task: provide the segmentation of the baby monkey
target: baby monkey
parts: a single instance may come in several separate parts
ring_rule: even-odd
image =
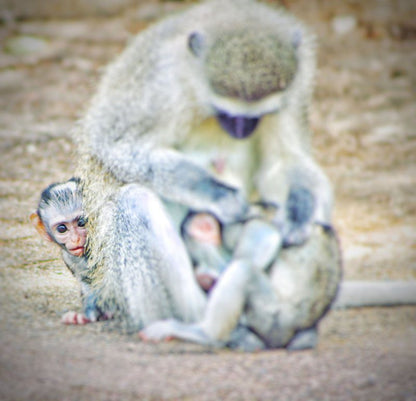
[[[249,221],[259,219],[265,221],[271,220],[270,215],[270,209],[277,210],[277,205],[268,204],[261,202],[250,204],[250,210],[244,220],[229,224],[222,224],[220,220],[213,215],[207,212],[196,212],[190,211],[184,220],[181,226],[181,235],[184,241],[192,262],[196,278],[199,285],[206,293],[210,292],[216,283],[219,277],[226,269],[233,257],[233,254],[238,242],[241,238],[241,230]],[[278,251],[282,244],[278,241],[275,245],[273,241],[272,252],[273,256],[277,255]],[[262,269],[266,268],[272,260],[269,254],[265,259],[261,258],[263,264]],[[257,246],[260,238],[252,238],[248,237],[247,239],[253,242],[253,246]],[[262,239],[268,244],[269,235]],[[268,228],[265,232],[269,232]]]
[[[221,273],[225,270],[226,266],[230,260],[231,254],[223,245],[222,232],[222,228],[219,220],[209,213],[196,213],[190,212],[183,222],[181,228],[181,235],[184,241],[192,262],[196,279],[200,287],[207,293],[212,289]]]
[[[96,304],[96,297],[92,289],[87,275],[88,271],[87,257],[85,250],[87,236],[86,221],[82,206],[82,195],[79,184],[80,180],[76,178],[72,178],[66,182],[51,184],[42,192],[37,210],[30,215],[30,220],[40,235],[48,241],[56,243],[61,249],[62,257],[67,267],[81,284],[81,293],[83,305],[83,313],[67,312],[62,318],[62,322],[66,324],[82,324],[107,319],[109,316],[101,311]]]

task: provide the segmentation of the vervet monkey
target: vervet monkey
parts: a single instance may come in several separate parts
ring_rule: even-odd
[[[311,259],[306,264],[304,257],[313,258],[314,252],[325,252],[320,245],[325,244],[330,237],[336,242],[335,234],[330,227],[321,226],[321,244],[315,242],[310,249],[297,254],[284,249],[277,255],[280,244],[277,238],[273,239],[273,232],[262,227],[252,230],[248,238],[243,226],[239,231],[243,236],[239,243],[247,255],[253,258],[255,263],[239,264],[238,260],[241,256],[237,249],[232,259],[230,251],[234,246],[227,243],[227,226],[222,226],[211,214],[190,214],[182,225],[183,236],[189,252],[196,268],[195,272],[199,285],[211,295],[204,319],[195,324],[185,324],[173,319],[154,323],[141,331],[140,336],[144,341],[156,341],[175,338],[213,345],[226,345],[247,350],[263,349],[274,345],[274,331],[272,326],[276,321],[270,319],[270,307],[276,300],[274,296],[275,291],[287,292],[286,296],[292,298],[293,309],[287,318],[295,320],[297,315],[304,322],[304,315],[317,316],[313,309],[318,306],[314,300],[319,289],[310,287],[311,281],[325,286],[323,280],[311,280],[309,274],[319,274],[319,269],[313,268]],[[340,284],[338,296],[332,306],[338,308],[372,306],[384,306],[416,304],[416,282],[385,282],[345,281]],[[317,341],[316,321],[309,329],[299,331],[286,346],[290,349],[311,348]],[[240,326],[232,331],[228,325],[234,312],[226,313],[231,309],[228,305],[231,289],[247,296],[241,296]],[[236,283],[241,283],[241,279],[246,276],[246,280],[241,287],[221,284],[222,276],[228,267],[235,270],[233,276],[228,272],[225,280]],[[279,262],[275,263],[267,274],[266,268],[276,257]],[[333,257],[340,257],[328,255],[320,259],[330,262]],[[247,266],[253,266],[257,263],[257,269],[247,272]],[[336,246],[330,246],[326,251],[335,250]],[[338,281],[338,277],[334,276],[332,285]],[[219,289],[214,288],[219,280]],[[262,277],[256,280],[252,275]],[[312,295],[307,303],[308,293]],[[267,285],[270,278],[272,285]],[[296,307],[296,298],[299,303]],[[318,240],[319,235],[313,239]],[[265,248],[259,247],[261,243]],[[260,224],[264,224],[264,218]]]
[[[39,233],[49,241],[56,242],[60,246],[66,264],[79,280],[83,289],[85,313],[69,312],[64,315],[62,321],[67,324],[83,324],[112,317],[108,314],[102,313],[97,307],[86,276],[87,262],[84,250],[87,235],[78,178],[67,182],[52,184],[42,192],[38,210],[31,214],[31,219]],[[231,261],[233,249],[238,240],[235,235],[241,235],[243,224],[251,224],[247,221],[235,223],[230,226],[224,226],[211,214],[190,212],[182,224],[181,231],[188,251],[195,266],[195,273],[198,283],[206,292],[210,292]],[[374,305],[393,305],[407,303],[415,303],[415,292],[410,283],[390,283],[344,282],[341,286],[341,296],[336,305],[343,307]],[[264,271],[278,252],[279,238],[270,226],[252,231],[251,237],[246,238],[243,247],[255,260],[257,267]],[[246,350],[262,349],[268,345],[249,329],[250,321],[244,314],[237,329],[232,330],[229,341],[225,345]],[[176,337],[211,344],[220,344],[217,340],[202,336],[198,326],[186,327],[179,322],[163,323],[164,329],[157,329],[158,339],[162,338],[161,333],[170,338]],[[253,306],[253,296],[257,299],[261,314],[268,305],[262,305],[261,300],[267,300],[266,294],[270,289],[263,287],[253,288],[248,302],[248,312]],[[296,337],[288,347],[298,349],[305,346],[305,334],[303,333],[301,342]],[[317,337],[311,329],[306,337],[306,345],[311,347],[311,340]],[[152,327],[141,333],[143,338],[147,339],[156,327]],[[298,263],[291,263],[289,267],[291,273],[297,272],[295,268],[301,267]],[[221,311],[222,320],[210,319],[218,325],[227,321]],[[210,309],[211,313],[224,310],[220,304]],[[264,330],[267,320],[258,319]],[[251,311],[248,316],[259,316],[258,311]],[[301,274],[300,279],[296,282],[302,282],[305,275]],[[263,212],[260,217],[266,218]],[[264,237],[259,239],[258,234]],[[89,297],[84,296],[89,293]]]
[[[197,213],[190,211],[184,220],[181,225],[181,234],[194,268],[195,275],[198,283],[205,292],[209,292],[215,284],[219,276],[224,272],[231,260],[236,246],[240,239],[245,224],[253,219],[268,220],[268,209],[275,206],[260,204],[250,204],[250,211],[244,220],[235,222],[230,224],[222,224],[216,217],[209,213]],[[247,247],[262,246],[270,247],[274,245],[267,242],[267,236],[263,238],[255,237],[250,238],[250,243]],[[258,255],[258,263],[265,265],[266,263],[260,260],[261,255]],[[280,247],[282,243],[278,242],[275,246]],[[271,252],[277,254],[278,248]],[[269,231],[266,228],[265,233]]]
[[[85,251],[87,233],[85,225],[86,221],[82,206],[82,196],[79,184],[79,179],[73,178],[66,182],[51,184],[42,192],[37,210],[30,215],[30,220],[40,235],[45,239],[60,246],[63,259],[68,268],[81,284],[81,292],[83,300],[83,313],[67,312],[62,319],[63,323],[70,324],[83,324],[104,319],[105,315],[96,305],[96,300],[87,277],[88,266]]]
[[[253,219],[245,223],[240,240],[230,263],[217,280],[209,295],[207,308],[204,316],[198,323],[188,324],[172,319],[153,323],[140,332],[140,338],[149,341],[160,341],[166,339],[177,338],[209,345],[227,345],[235,336],[233,332],[239,323],[258,339],[255,347],[259,349],[265,348],[286,347],[290,349],[299,349],[315,347],[317,340],[317,324],[330,307],[325,297],[331,287],[335,295],[341,272],[334,269],[332,275],[327,273],[329,264],[340,263],[340,257],[336,244],[337,240],[332,228],[316,225],[314,235],[295,253],[291,248],[280,248],[281,238],[275,227],[262,220]],[[245,338],[238,338],[239,347],[244,346]],[[282,302],[286,308],[280,307]]]
[[[225,234],[221,224],[212,215],[205,213],[196,214],[191,212],[182,225],[181,232],[194,265],[197,281],[206,292],[210,291],[226,268],[232,257],[232,249],[235,243],[233,236],[236,227],[231,227],[231,236],[226,227]],[[395,306],[416,304],[416,281],[349,281],[342,280],[335,302],[331,304],[333,308],[346,308],[376,306]],[[257,239],[253,237],[253,244],[257,243]],[[242,231],[238,230],[238,234]]]
[[[231,259],[232,250],[225,247],[222,235],[222,230],[220,222],[212,215],[208,213],[194,213],[190,212],[181,225],[181,233],[194,268],[194,272],[198,283],[205,292],[209,292],[215,284],[218,278],[226,268]]]
[[[251,202],[258,200],[281,205],[271,223],[281,237],[286,256],[277,258],[275,271],[299,258],[304,262],[308,291],[303,303],[297,302],[302,293],[287,297],[275,290],[272,316],[284,316],[283,320],[275,322],[276,331],[269,346],[286,346],[295,332],[307,326],[312,327],[330,305],[335,295],[340,275],[338,245],[331,236],[322,234],[322,227],[331,225],[332,192],[327,178],[310,154],[310,133],[307,119],[315,67],[314,38],[299,21],[285,12],[251,0],[207,1],[159,23],[139,34],[115,62],[108,67],[89,109],[77,128],[80,155],[79,172],[83,183],[84,205],[88,218],[88,246],[92,285],[103,310],[111,310],[132,330],[138,330],[160,319],[175,318],[182,322],[199,322],[206,314],[207,299],[194,277],[188,254],[179,232],[180,223],[189,210],[211,213],[225,225],[245,218]],[[243,293],[238,293],[249,276],[259,277],[251,245],[247,250],[238,242],[239,266],[227,268],[221,281],[235,295],[228,300],[237,313],[231,317],[224,316],[229,327],[237,322]],[[227,281],[224,276],[240,269],[245,273]],[[285,284],[287,288],[297,288],[296,284],[289,275]],[[310,309],[298,306],[319,304],[310,315]],[[267,285],[274,286],[275,280],[271,278]]]

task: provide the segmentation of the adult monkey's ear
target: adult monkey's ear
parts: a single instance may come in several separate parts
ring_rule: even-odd
[[[45,226],[38,213],[37,211],[31,213],[29,217],[32,224],[40,235],[45,239],[48,241],[53,242],[53,240],[49,234],[48,233]]]
[[[200,57],[202,54],[205,46],[205,42],[204,38],[202,34],[198,32],[194,32],[189,35],[188,40],[188,46],[191,51],[195,56]]]

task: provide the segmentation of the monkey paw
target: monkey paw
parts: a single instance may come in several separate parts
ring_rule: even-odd
[[[63,324],[72,325],[82,325],[86,324],[91,323],[91,320],[84,315],[85,314],[75,312],[73,311],[69,311],[63,315],[61,321]]]
[[[305,187],[295,185],[290,190],[285,209],[278,212],[277,220],[282,232],[283,242],[284,247],[301,245],[307,241],[312,232],[312,227],[316,214],[316,200],[311,190]]]
[[[163,341],[171,341],[174,337],[171,332],[173,320],[167,320],[165,321],[159,321],[151,324],[139,332],[139,337],[142,341],[149,342],[157,343]]]
[[[286,233],[284,234],[283,239],[283,247],[299,246],[305,243],[309,238],[312,232],[312,224],[306,224],[301,226],[296,226],[291,229]]]
[[[238,191],[234,191],[224,196],[219,200],[215,203],[213,213],[222,223],[232,223],[238,221],[246,216],[249,211],[249,205],[247,201],[243,195]]]

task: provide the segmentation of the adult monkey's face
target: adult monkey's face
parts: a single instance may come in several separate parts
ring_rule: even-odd
[[[297,69],[296,44],[281,41],[275,32],[264,31],[260,32],[252,29],[244,29],[218,33],[217,38],[205,38],[202,33],[195,32],[190,35],[188,39],[189,48],[196,57],[200,58],[203,64],[203,70],[210,88],[216,100],[220,100],[219,104],[213,103],[217,119],[221,127],[233,138],[242,139],[250,137],[255,130],[262,116],[271,112],[275,112],[281,108],[285,92],[294,79]]]

